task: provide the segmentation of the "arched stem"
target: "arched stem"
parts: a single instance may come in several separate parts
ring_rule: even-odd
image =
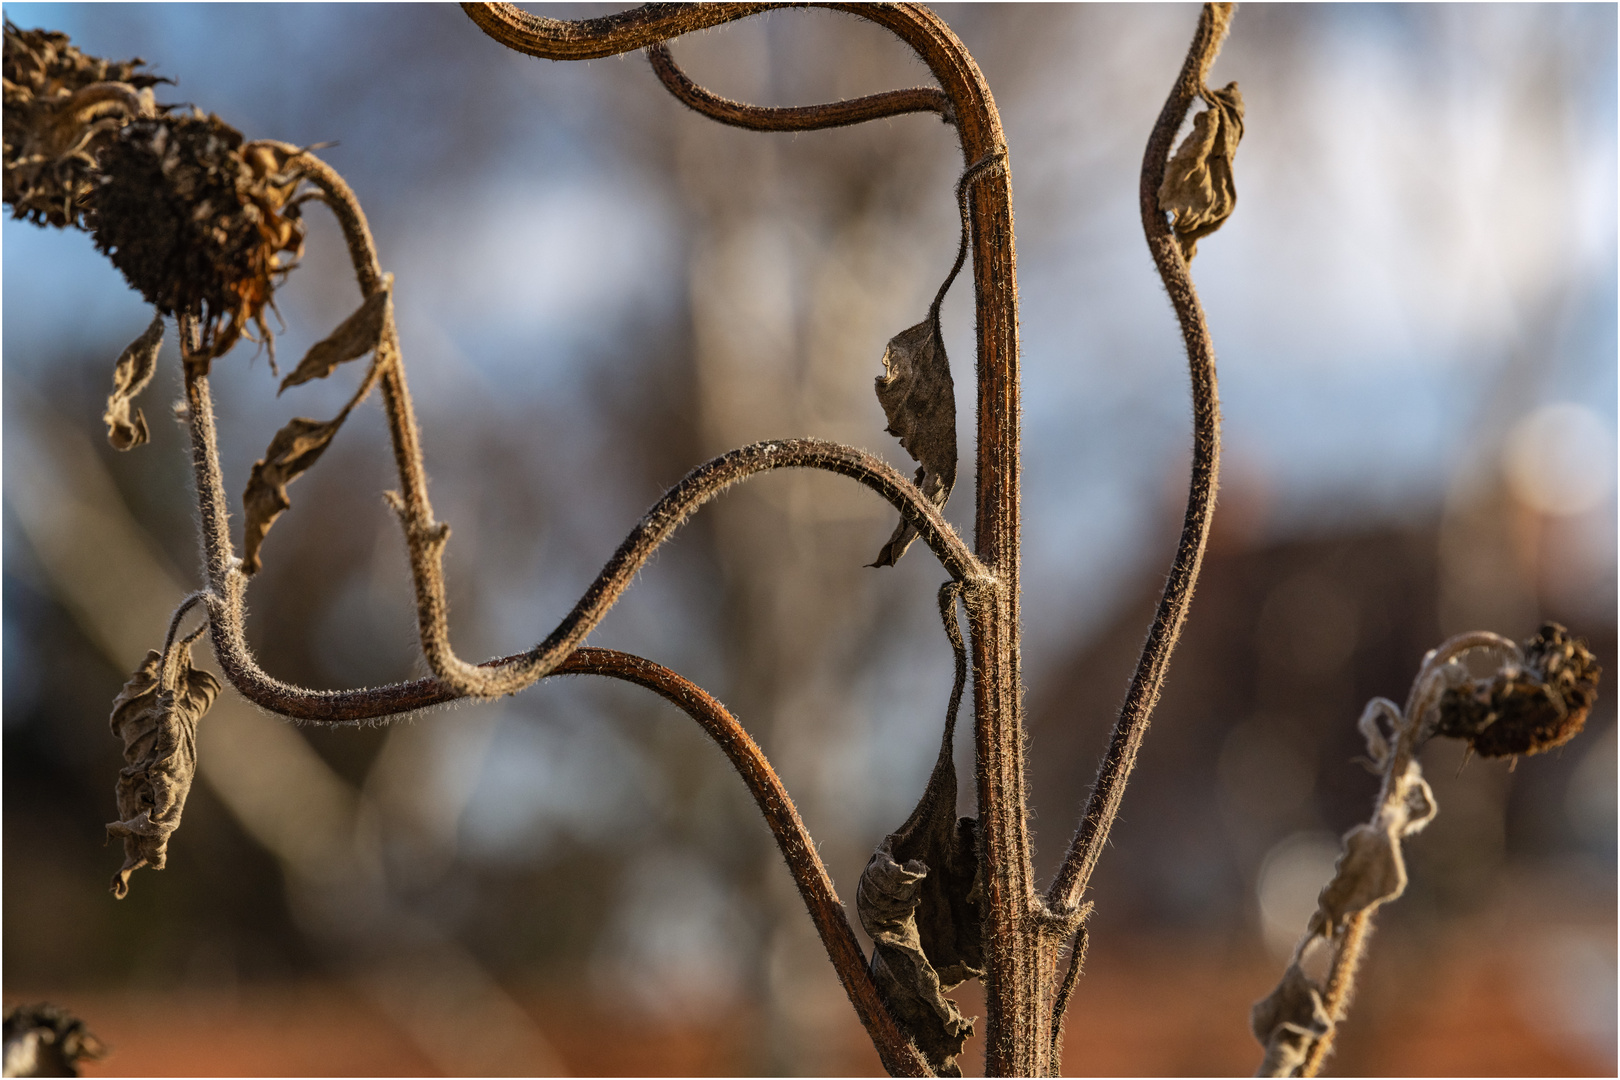
[[[623,680],[652,690],[694,718],[718,744],[748,788],[770,828],[852,1004],[874,1042],[884,1066],[894,1075],[932,1076],[926,1062],[883,1005],[867,970],[866,958],[815,845],[786,790],[761,749],[723,705],[700,688],[669,669],[634,655],[605,649],[580,648],[553,671],[555,675],[595,674]]]
[[[733,101],[714,94],[693,82],[676,64],[667,44],[661,42],[645,49],[651,66],[665,87],[673,96],[693,110],[720,123],[757,131],[805,131],[852,125],[873,120],[931,110],[949,121],[950,111],[949,101],[940,90],[930,87],[901,89],[838,102],[798,107],[762,107]]]

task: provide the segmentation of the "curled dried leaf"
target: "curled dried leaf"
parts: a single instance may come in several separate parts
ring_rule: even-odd
[[[254,464],[243,498],[244,514],[244,551],[242,571],[250,575],[261,567],[260,548],[272,524],[290,505],[286,487],[314,465],[336,434],[347,414],[346,410],[333,420],[323,422],[301,417],[294,418],[275,435],[267,449],[265,457]]]
[[[384,276],[383,286],[371,295],[326,338],[314,345],[296,367],[282,382],[280,390],[327,376],[340,364],[362,357],[381,346],[385,329],[392,321],[391,292],[393,277],[389,274]]]
[[[1289,966],[1278,986],[1267,997],[1256,1003],[1251,1012],[1251,1030],[1266,1049],[1266,1056],[1255,1075],[1269,1077],[1291,1076],[1304,1062],[1314,1042],[1333,1028],[1333,1021],[1324,1003],[1320,989],[1295,962]]]
[[[959,588],[950,582],[940,592],[940,609],[955,656],[956,668],[940,753],[921,800],[901,828],[883,840],[862,874],[857,892],[857,912],[875,945],[870,970],[888,1009],[941,1076],[961,1075],[955,1061],[974,1026],[944,994],[966,980],[983,975],[982,900],[976,821],[956,818],[957,781],[953,756],[954,727],[966,676],[966,654],[955,612]]]
[[[857,907],[861,922],[875,943],[869,971],[890,1014],[928,1059],[938,1076],[961,1076],[955,1061],[974,1026],[944,994],[956,984],[943,982],[923,947],[916,914],[930,870],[918,859],[901,864],[894,859],[887,839],[871,857],[857,887]]]
[[[922,322],[892,337],[883,355],[884,375],[875,379],[876,392],[888,422],[887,431],[899,438],[902,447],[921,465],[915,479],[927,499],[943,508],[954,486],[957,468],[956,422],[954,386],[936,312]],[[893,566],[919,534],[903,518],[872,566]]]
[[[1244,101],[1234,81],[1222,89],[1202,92],[1208,108],[1195,117],[1192,130],[1168,163],[1158,196],[1161,210],[1174,216],[1172,227],[1185,258],[1190,262],[1196,253],[1197,241],[1219,229],[1235,208],[1236,200],[1233,161],[1243,130]]]
[[[142,411],[137,408],[131,413],[133,399],[148,385],[154,375],[164,333],[163,315],[159,311],[145,332],[125,349],[115,365],[114,384],[103,418],[107,424],[109,443],[118,450],[128,450],[149,440],[149,430]]]
[[[1594,702],[1601,669],[1583,642],[1571,638],[1563,626],[1549,622],[1524,643],[1525,666],[1508,665],[1488,679],[1472,680],[1447,689],[1441,698],[1434,730],[1437,734],[1465,739],[1476,752],[1486,757],[1533,755],[1564,744],[1581,731]]]
[[[1399,897],[1407,885],[1407,876],[1399,844],[1392,831],[1365,824],[1356,827],[1345,835],[1343,849],[1336,865],[1334,878],[1320,891],[1318,902],[1319,906],[1311,921],[1311,930],[1328,938],[1351,915]]]
[[[152,650],[115,699],[110,719],[112,733],[123,740],[126,765],[119,774],[116,790],[119,821],[107,824],[108,834],[124,840],[125,861],[113,881],[113,894],[120,899],[127,895],[130,875],[140,867],[165,868],[167,841],[178,826],[196,770],[196,725],[220,692],[220,683],[211,673],[192,667],[189,643],[175,643],[168,657]]]

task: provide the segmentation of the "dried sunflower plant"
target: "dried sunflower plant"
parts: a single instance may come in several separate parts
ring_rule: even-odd
[[[160,104],[141,62],[114,63],[83,55],[61,34],[4,27],[4,199],[16,215],[45,226],[83,228],[155,310],[152,322],[118,359],[104,419],[112,445],[124,451],[148,441],[147,420],[134,401],[151,380],[168,324],[178,332],[185,393],[176,410],[188,433],[198,501],[205,585],[179,602],[164,639],[117,695],[110,720],[127,758],[115,788],[124,858],[112,888],[122,898],[137,868],[162,869],[196,769],[196,726],[223,686],[191,661],[191,645],[206,631],[227,683],[259,707],[302,724],[382,722],[458,699],[496,699],[554,675],[600,675],[638,684],[673,702],[706,729],[739,773],[769,826],[841,980],[885,1067],[897,1075],[960,1075],[957,1060],[975,1026],[945,994],[973,977],[985,983],[985,1070],[992,1075],[1051,1075],[1060,1063],[1064,1013],[1087,953],[1088,885],[1106,843],[1189,607],[1211,524],[1220,455],[1214,350],[1188,270],[1198,242],[1219,228],[1235,208],[1233,161],[1244,124],[1238,86],[1205,85],[1233,14],[1231,4],[1208,4],[1145,149],[1139,192],[1145,237],[1182,331],[1192,382],[1194,454],[1181,542],[1098,775],[1062,866],[1043,892],[1034,881],[1027,821],[1019,632],[1019,359],[1010,167],[998,111],[976,62],[937,14],[914,4],[824,5],[885,26],[918,54],[939,84],[820,105],[771,109],[725,100],[692,83],[672,59],[668,41],[782,4],[652,5],[580,23],[541,18],[500,3],[464,5],[475,26],[510,49],[551,60],[588,59],[644,50],[664,88],[702,116],[755,131],[808,131],[927,111],[955,128],[962,152],[960,249],[925,317],[889,340],[875,388],[892,433],[920,468],[910,479],[865,451],[805,437],[747,445],[697,467],[650,509],[551,635],[527,652],[471,664],[451,648],[442,561],[451,530],[434,515],[386,275],[357,197],[309,147],[247,139],[214,115]],[[938,762],[912,815],[878,844],[856,887],[856,913],[875,945],[867,957],[794,804],[759,747],[721,703],[677,673],[642,657],[584,645],[590,633],[653,553],[689,516],[732,484],[783,467],[825,469],[867,486],[896,508],[900,520],[873,565],[891,566],[920,538],[949,576],[937,599],[956,664]],[[1463,738],[1483,756],[1532,754],[1573,737],[1591,706],[1597,673],[1589,652],[1552,624],[1522,647],[1490,633],[1460,636],[1426,656],[1405,708],[1375,699],[1360,721],[1382,788],[1371,821],[1347,833],[1343,855],[1281,985],[1253,1011],[1266,1075],[1313,1075],[1322,1065],[1347,1004],[1373,910],[1405,887],[1400,845],[1436,812],[1414,754],[1433,735]],[[318,691],[287,684],[261,669],[244,639],[245,598],[293,482],[313,467],[372,389],[380,389],[400,487],[387,493],[408,547],[421,647],[432,677],[364,690]],[[330,420],[292,419],[253,466],[242,499],[243,554],[234,551],[209,384],[210,365],[247,337],[275,353],[265,310],[302,251],[305,209],[317,203],[335,215],[347,243],[360,293],[359,307],[280,380],[283,391],[364,359],[366,372],[348,403]],[[940,327],[940,305],[971,253],[977,329],[977,427],[974,538],[971,547],[941,515],[958,472],[954,386]],[[970,669],[978,817],[957,819],[953,736]],[[1496,659],[1495,671],[1474,675],[1461,661],[1467,652]],[[1178,149],[1175,137],[1198,100],[1204,103]]]

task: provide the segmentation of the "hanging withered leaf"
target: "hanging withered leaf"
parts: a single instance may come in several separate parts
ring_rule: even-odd
[[[983,975],[982,900],[976,820],[956,817],[957,782],[952,750],[955,720],[965,679],[966,659],[955,617],[955,588],[942,589],[941,605],[956,654],[957,667],[940,754],[921,800],[905,823],[881,843],[863,871],[857,890],[857,911],[862,924],[875,943],[869,971],[889,1012],[925,1055],[939,1076],[960,1076],[955,1060],[974,1026],[944,994],[966,980]]]
[[[1288,967],[1282,980],[1270,995],[1255,1004],[1251,1012],[1251,1030],[1266,1049],[1266,1056],[1256,1075],[1268,1077],[1290,1077],[1305,1061],[1315,1041],[1332,1030],[1333,1020],[1327,1011],[1318,986],[1307,977],[1296,961]]]
[[[920,465],[915,478],[925,497],[942,509],[954,488],[957,468],[956,422],[954,386],[942,338],[936,307],[924,321],[897,334],[889,342],[883,357],[884,374],[875,380],[876,393],[888,421],[887,430]],[[878,567],[894,565],[918,535],[914,527],[902,519],[872,565]]]
[[[326,338],[314,345],[291,373],[281,383],[280,390],[328,376],[340,364],[365,356],[380,346],[385,329],[392,321],[391,291],[393,280],[392,274],[386,274],[380,289],[372,294]]]
[[[110,719],[112,733],[123,740],[125,763],[115,789],[120,820],[107,825],[108,836],[123,838],[125,861],[113,880],[112,891],[120,900],[127,895],[130,875],[142,866],[164,869],[168,839],[178,826],[196,770],[196,726],[220,692],[220,683],[211,673],[192,667],[189,643],[177,642],[167,658],[152,650],[115,699]]]
[[[920,464],[914,481],[933,505],[943,509],[955,485],[957,467],[956,420],[954,385],[943,341],[939,312],[945,297],[966,261],[970,237],[969,190],[974,180],[1005,167],[1005,147],[999,147],[965,169],[957,182],[956,193],[961,225],[958,253],[924,320],[892,337],[883,356],[884,374],[875,380],[876,391],[887,420],[887,431],[899,438],[903,448]],[[919,534],[903,517],[872,566],[893,566]]]
[[[296,416],[273,437],[264,457],[254,464],[243,496],[244,522],[242,571],[247,574],[255,573],[261,567],[260,548],[272,524],[290,505],[286,487],[314,465],[328,446],[347,415],[347,410],[332,420],[323,422]]]
[[[1161,210],[1174,216],[1172,227],[1185,259],[1190,262],[1196,253],[1197,241],[1219,229],[1235,208],[1236,200],[1233,161],[1243,130],[1244,105],[1236,82],[1221,89],[1201,92],[1209,108],[1195,116],[1193,128],[1169,162],[1158,195]]]
[[[113,391],[109,398],[103,418],[107,424],[109,441],[114,448],[125,451],[149,441],[149,431],[143,412],[136,407],[131,415],[132,400],[149,384],[154,375],[164,333],[163,314],[158,312],[145,332],[123,351],[115,366]]]

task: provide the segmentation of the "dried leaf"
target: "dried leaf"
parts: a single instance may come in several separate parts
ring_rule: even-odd
[[[163,314],[158,312],[145,332],[123,351],[115,366],[113,391],[109,398],[103,418],[107,424],[109,443],[118,450],[128,450],[149,440],[149,431],[142,411],[137,408],[131,418],[132,401],[149,383],[154,375],[164,333]]]
[[[961,1076],[955,1060],[973,1031],[973,1023],[943,994],[957,984],[943,981],[924,950],[916,914],[922,900],[922,885],[929,877],[929,870],[921,861],[895,862],[887,839],[876,851],[863,872],[857,890],[857,908],[863,925],[875,943],[869,971],[889,1012],[928,1059],[938,1076]]]
[[[1353,914],[1399,897],[1408,882],[1399,844],[1392,832],[1363,824],[1345,834],[1343,850],[1336,864],[1334,877],[1319,894],[1319,909],[1312,917],[1311,930],[1330,937],[1342,922]]]
[[[339,364],[362,357],[379,346],[385,328],[392,318],[391,291],[393,277],[385,274],[383,287],[370,296],[326,338],[312,346],[293,372],[283,380],[280,390],[328,376]]]
[[[275,435],[267,449],[266,456],[253,466],[243,500],[245,514],[243,572],[251,575],[261,567],[260,548],[269,529],[279,515],[291,506],[286,487],[314,465],[329,444],[347,415],[346,411],[332,420],[323,422],[300,417],[293,419]]]
[[[983,974],[982,903],[976,821],[956,818],[957,781],[953,756],[954,726],[965,674],[965,658],[955,620],[955,591],[942,593],[942,609],[957,657],[957,671],[939,756],[922,798],[901,828],[882,842],[864,870],[857,891],[857,912],[875,945],[870,970],[888,1009],[942,1077],[961,1075],[955,1061],[974,1026],[944,994],[966,980]]]
[[[1313,1044],[1333,1027],[1333,1021],[1327,1011],[1318,987],[1295,962],[1289,966],[1279,984],[1270,995],[1255,1004],[1251,1012],[1251,1030],[1266,1049],[1266,1056],[1256,1075],[1270,1077],[1289,1077],[1305,1060]]]
[[[142,866],[164,869],[168,839],[178,826],[196,768],[196,725],[221,690],[216,677],[191,665],[189,644],[175,644],[167,666],[171,675],[165,679],[163,655],[152,650],[115,699],[110,719],[112,733],[123,740],[126,765],[120,772],[116,792],[120,821],[107,824],[108,835],[123,837],[126,859],[113,881],[113,893],[120,899],[127,895],[129,876]]]
[[[1160,210],[1174,215],[1172,227],[1187,261],[1195,256],[1197,241],[1219,229],[1235,208],[1236,196],[1232,162],[1243,132],[1244,103],[1235,81],[1218,90],[1203,92],[1208,108],[1194,117],[1194,127],[1167,165],[1159,196]]]
[[[876,392],[888,422],[888,432],[898,437],[903,448],[921,465],[916,476],[917,484],[934,505],[943,508],[954,487],[957,468],[956,422],[954,385],[935,310],[928,319],[892,337],[883,356],[885,374],[875,379]],[[872,566],[894,566],[918,534],[903,518]]]

